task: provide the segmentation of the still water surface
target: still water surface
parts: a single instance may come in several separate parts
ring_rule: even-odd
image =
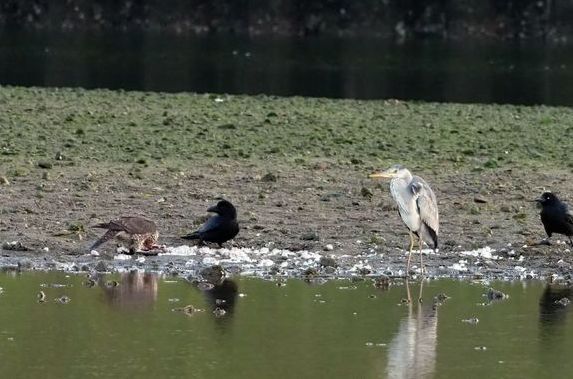
[[[84,285],[85,277],[53,272],[0,276],[0,285],[4,290],[0,297],[0,367],[3,377],[126,377],[135,375],[148,377],[241,378],[407,378],[430,377],[443,378],[533,378],[564,377],[573,370],[573,327],[570,308],[554,304],[555,300],[571,295],[571,289],[547,286],[540,282],[492,283],[494,287],[509,294],[509,299],[489,304],[483,295],[489,287],[481,283],[457,282],[445,280],[426,282],[423,288],[423,304],[404,305],[400,301],[407,296],[407,287],[400,282],[385,289],[375,288],[371,282],[332,281],[322,285],[311,285],[294,279],[279,287],[275,282],[244,278],[228,280],[210,290],[200,289],[184,281],[147,274],[110,275],[90,289]],[[189,316],[171,309],[190,304],[204,311]],[[451,297],[439,306],[433,306],[433,297],[441,292]],[[414,298],[420,291],[419,282],[408,286]],[[56,303],[54,299],[65,294],[72,300],[66,304]],[[39,303],[36,296],[41,289],[46,293],[47,302]],[[211,311],[217,307],[227,311],[218,318]],[[70,286],[58,288],[42,286],[52,282]],[[106,286],[105,282],[116,279],[119,286]],[[480,319],[476,325],[461,320],[472,318]]]
[[[376,99],[391,98],[436,101],[529,104],[573,105],[573,49],[567,45],[548,45],[541,43],[454,41],[428,40],[399,43],[393,40],[352,37],[279,38],[224,36],[182,36],[149,32],[131,33],[27,32],[6,28],[0,31],[0,85],[8,85],[101,88],[177,92],[182,91],[245,94],[295,95],[340,98]]]

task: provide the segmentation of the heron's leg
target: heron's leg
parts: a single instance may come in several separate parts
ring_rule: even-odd
[[[409,231],[410,241],[409,251],[407,263],[406,278],[409,274],[410,270],[410,261],[414,244],[414,239],[413,235],[411,231]]]
[[[406,278],[405,282],[407,293],[407,299],[409,304],[411,304],[411,295],[409,286],[409,282],[407,278]]]
[[[423,302],[422,297],[424,281],[424,277],[422,277],[420,283],[420,288],[418,300],[420,304],[421,303]]]
[[[420,256],[420,260],[421,274],[424,275],[425,271],[423,260],[422,247],[423,242],[421,237],[419,237],[418,242],[419,252]]]

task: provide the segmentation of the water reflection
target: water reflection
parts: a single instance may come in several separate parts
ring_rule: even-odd
[[[407,302],[408,314],[400,323],[398,331],[396,335],[389,344],[387,374],[387,378],[428,378],[434,376],[436,361],[438,310],[439,305],[437,301],[427,304],[417,301],[422,298],[423,283],[422,279],[418,297],[413,301]],[[409,283],[406,279],[405,283],[408,297],[411,300]]]
[[[118,281],[107,280],[103,277],[98,278],[97,283],[103,292],[105,301],[110,307],[123,311],[139,311],[151,308],[157,299],[158,287],[158,277],[156,274],[133,271],[128,273],[122,273]]]
[[[223,315],[227,318],[231,317],[234,311],[236,300],[238,296],[238,286],[236,282],[230,279],[224,279],[209,290],[203,291],[210,306],[210,311],[217,313],[219,309],[224,311]]]
[[[360,38],[256,38],[233,36],[176,36],[150,32],[124,33],[89,33],[27,32],[4,28],[0,32],[0,85],[60,86],[177,92],[182,91],[228,93],[318,96],[341,98],[392,98],[437,101],[573,105],[573,79],[569,69],[573,64],[572,50],[546,45],[537,46],[503,43],[462,43],[426,40],[397,44],[392,40]]]
[[[563,303],[567,301],[563,299],[570,299],[573,292],[573,288],[569,287],[548,284],[545,288],[539,300],[539,315],[540,323],[546,326],[560,324],[566,320],[566,316],[571,307]]]

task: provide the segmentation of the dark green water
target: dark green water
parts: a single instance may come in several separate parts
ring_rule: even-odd
[[[244,94],[294,95],[339,98],[380,99],[391,98],[445,102],[573,105],[573,50],[567,45],[481,41],[468,42],[428,40],[399,43],[393,40],[353,37],[315,37],[311,38],[215,36],[186,36],[149,32],[128,32],[122,33],[22,31],[16,28],[0,29],[0,85],[101,88],[177,92],[181,91]]]
[[[55,272],[0,276],[0,285],[5,290],[0,296],[0,367],[3,377],[113,377],[266,378],[382,378],[386,377],[487,378],[535,378],[562,377],[573,370],[573,329],[569,307],[555,306],[554,301],[570,295],[570,290],[537,282],[493,283],[494,287],[509,294],[509,299],[484,306],[486,284],[444,281],[426,282],[423,289],[424,304],[400,305],[407,289],[401,282],[385,290],[375,288],[370,281],[355,283],[337,280],[317,287],[293,279],[281,288],[273,282],[240,278],[205,292],[183,281],[172,281],[150,275],[129,275],[108,277],[91,289],[83,285],[85,278]],[[171,309],[189,304],[204,310],[191,316]],[[432,307],[432,298],[440,292],[451,296],[442,306]],[[72,287],[55,288],[42,287],[42,283],[65,283]],[[226,314],[217,318],[211,311],[216,306],[226,309]],[[53,299],[63,295],[71,297],[69,304],[59,304]],[[35,295],[44,290],[48,301],[40,304]],[[119,287],[105,287],[104,281],[118,279]],[[414,298],[419,293],[419,282],[409,286]],[[461,321],[473,317],[480,319],[477,325]],[[216,305],[215,298],[227,300]]]

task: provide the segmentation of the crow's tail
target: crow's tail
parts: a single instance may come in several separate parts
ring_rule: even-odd
[[[199,239],[201,238],[198,232],[194,232],[187,235],[181,236],[182,239],[193,240]]]

